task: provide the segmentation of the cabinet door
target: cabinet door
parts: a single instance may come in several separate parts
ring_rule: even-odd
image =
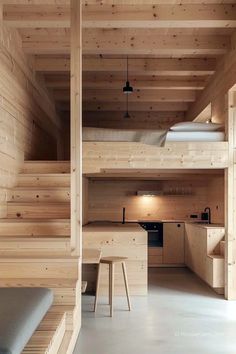
[[[166,264],[184,264],[184,238],[185,230],[184,223],[164,223],[163,228],[163,263]]]

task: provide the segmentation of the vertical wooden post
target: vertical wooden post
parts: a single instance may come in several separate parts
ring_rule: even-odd
[[[82,238],[82,210],[81,206],[82,202],[82,0],[71,0],[71,245],[72,253],[75,255],[81,256],[82,248],[81,250]]]
[[[225,173],[225,206],[226,204],[225,213],[225,223],[226,227],[225,244],[225,297],[229,300],[236,300],[236,163],[235,159],[236,147],[236,108],[234,96],[235,92],[229,90],[228,99],[228,118],[226,124],[226,131],[228,136],[229,148],[229,166]]]

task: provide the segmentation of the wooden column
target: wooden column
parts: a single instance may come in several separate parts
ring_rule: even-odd
[[[226,127],[228,137],[229,145],[229,166],[225,173],[225,206],[226,204],[225,213],[226,234],[225,238],[226,242],[225,251],[225,297],[230,300],[236,300],[236,163],[235,159],[236,149],[236,108],[235,93],[232,89],[227,96],[228,106],[228,117]]]
[[[82,32],[81,28],[82,24],[82,0],[71,0],[71,246],[73,254],[76,255],[81,256],[82,220],[82,210],[81,206],[82,202]]]

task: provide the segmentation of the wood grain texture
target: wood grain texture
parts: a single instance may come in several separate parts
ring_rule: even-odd
[[[184,244],[185,236],[185,227],[184,223],[164,223],[163,228],[163,263],[166,264],[178,264],[182,265],[185,263],[184,256],[185,252],[184,248],[185,248]]]
[[[1,51],[0,60],[0,68],[1,72],[0,81],[0,113],[1,117],[0,128],[0,136],[1,140],[0,153],[1,168],[0,169],[1,209],[0,215],[4,217],[6,216],[4,208],[4,198],[5,189],[13,186],[16,182],[16,176],[23,162],[23,158],[30,159],[52,159],[57,157],[57,145],[58,135],[60,128],[60,122],[52,102],[42,81],[38,78],[29,61],[24,54],[21,48],[21,40],[17,32],[8,28],[1,22],[0,25],[0,47]]]
[[[119,256],[129,258],[126,262],[127,266],[127,270],[130,292],[133,295],[145,295],[147,292],[147,233],[138,225],[106,224],[96,224],[89,224],[83,227],[83,248],[95,248],[100,249],[102,253],[102,257]],[[88,290],[94,290],[96,281],[96,266],[83,266],[83,276],[88,282]],[[115,275],[115,295],[125,295],[125,289],[121,265],[117,265]],[[107,294],[108,290],[108,269],[104,264],[101,271],[99,291],[101,295]]]
[[[228,165],[228,161],[227,142],[220,142],[204,143],[204,149],[202,143],[169,143],[164,146],[166,147],[158,147],[146,145],[140,143],[118,142],[108,143],[110,142],[83,142],[83,174],[99,173],[106,169],[126,169],[127,171],[134,168],[140,169],[187,168],[197,169],[202,168],[226,168]]]
[[[154,220],[158,219],[163,220],[188,220],[191,214],[200,214],[207,205],[209,200],[207,197],[208,185],[206,182],[207,176],[204,180],[196,181],[172,181],[168,180],[160,181],[137,181],[133,180],[129,181],[119,180],[115,181],[103,180],[93,180],[89,182],[89,221],[102,220],[122,221],[122,208],[126,206],[126,220]],[[161,190],[167,191],[173,191],[191,190],[192,195],[174,196],[141,197],[136,195],[137,191],[144,190]],[[214,202],[222,208],[223,200],[221,195],[214,195],[212,201],[212,206]],[[214,178],[210,178],[210,181],[214,181]],[[208,182],[210,184],[215,182]],[[221,220],[217,220],[219,223]]]
[[[214,288],[224,287],[224,263],[223,256],[219,255],[220,241],[224,238],[225,234],[225,227],[209,227],[209,228],[191,224],[186,224],[185,251],[185,262],[187,266],[191,269],[201,278]]]

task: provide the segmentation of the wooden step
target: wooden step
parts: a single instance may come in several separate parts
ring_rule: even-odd
[[[208,284],[212,287],[217,289],[224,288],[224,268],[225,270],[224,263],[225,261],[223,256],[221,255],[208,255],[206,261],[206,266],[207,274],[206,279]]]
[[[15,188],[8,192],[8,201],[21,202],[60,202],[64,203],[66,202],[70,202],[70,187],[58,187],[60,188],[54,187],[47,188],[29,187],[18,187],[20,188]]]
[[[221,241],[220,244],[220,255],[225,256],[225,241]]]
[[[60,347],[64,338],[66,331],[66,316],[67,314],[63,306],[53,306],[48,312],[33,335],[24,349],[22,353],[25,354],[56,354]]]
[[[12,219],[16,218],[16,219],[20,218],[27,219],[37,219],[35,218],[44,219],[70,219],[70,203],[56,203],[42,202],[38,203],[32,202],[7,202],[7,217]]]
[[[75,288],[76,286],[77,279],[71,279],[67,278],[63,279],[57,278],[14,278],[6,279],[8,278],[4,279],[0,279],[0,287],[46,287],[55,289],[58,288]]]
[[[70,173],[70,161],[25,161],[23,166],[20,171],[22,173],[27,174],[38,173],[36,174],[61,173]]]
[[[73,332],[71,331],[66,331],[66,332],[63,338],[61,345],[57,354],[64,354],[66,353],[70,343],[72,336]]]
[[[70,174],[19,174],[17,180],[17,187],[48,187],[46,188],[53,187],[70,187]]]
[[[33,220],[15,219],[7,219],[0,219],[0,237],[11,236],[22,237],[20,236],[27,237],[59,237],[70,236],[70,219],[59,219],[43,220],[37,219]]]
[[[70,257],[66,256],[62,257],[49,255],[43,257],[33,258],[29,256],[15,257],[13,258],[9,256],[0,257],[0,280],[7,279],[17,278],[24,279],[30,278],[57,279],[78,279],[78,259],[75,257]]]
[[[36,257],[45,256],[49,257],[52,253],[55,256],[61,256],[70,255],[71,251],[70,239],[67,237],[57,239],[53,238],[26,238],[22,237],[20,238],[14,237],[8,238],[10,237],[2,237],[0,240],[0,257],[7,256],[11,257],[26,256],[30,255]]]

